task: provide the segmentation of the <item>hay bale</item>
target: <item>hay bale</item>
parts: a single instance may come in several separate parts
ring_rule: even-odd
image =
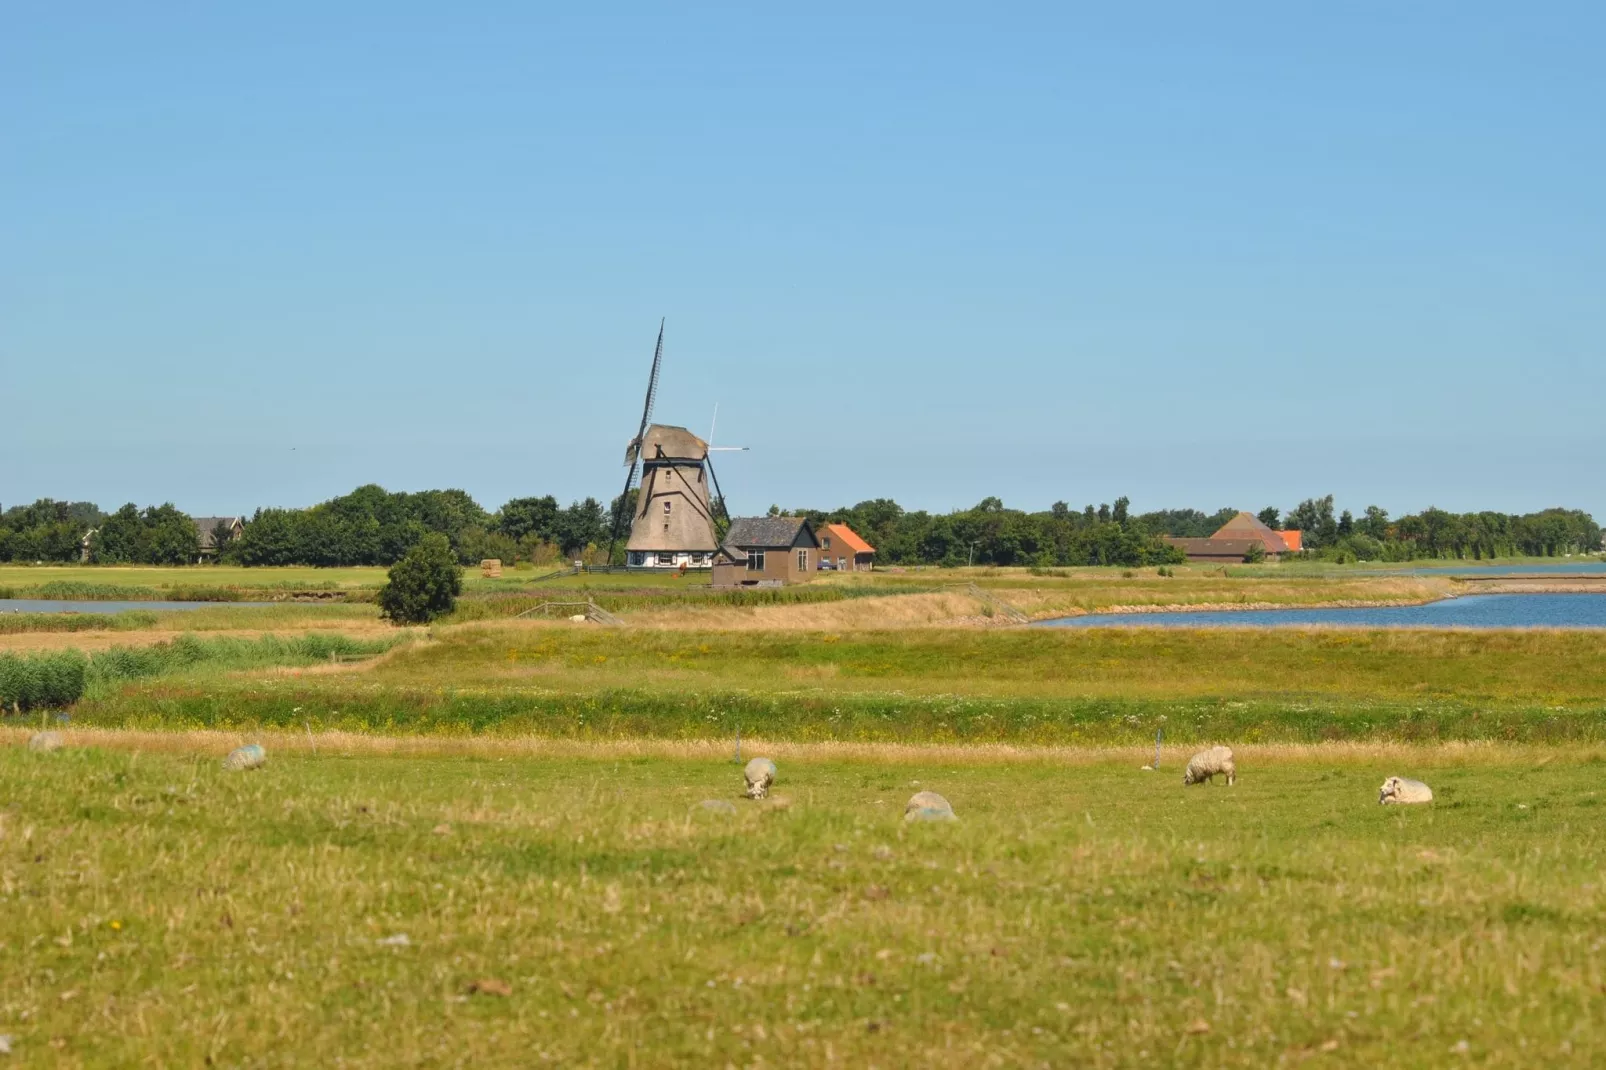
[[[266,754],[264,748],[256,744],[250,744],[235,749],[223,760],[223,768],[230,771],[243,770],[257,770],[266,764]]]
[[[42,731],[33,735],[28,742],[29,751],[43,753],[53,752],[61,749],[66,745],[64,736],[59,731]]]
[[[957,817],[948,801],[939,793],[928,791],[921,791],[912,796],[906,805],[905,822],[946,821],[956,821]]]
[[[482,578],[500,578],[502,575],[502,561],[499,559],[483,559],[480,563]]]

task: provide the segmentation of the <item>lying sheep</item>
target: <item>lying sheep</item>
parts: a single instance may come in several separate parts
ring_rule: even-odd
[[[1433,801],[1433,794],[1431,788],[1421,781],[1397,776],[1389,776],[1380,789],[1379,804],[1410,804],[1427,803]]]
[[[256,744],[250,744],[234,749],[223,761],[223,769],[232,771],[255,770],[265,765],[267,759],[264,748]]]
[[[912,796],[906,805],[905,822],[932,821],[956,821],[957,817],[948,801],[940,794],[930,791],[921,791]]]
[[[760,800],[766,798],[775,778],[777,770],[774,762],[767,758],[754,758],[745,766],[744,775],[746,783],[746,796],[751,799]]]
[[[1235,784],[1235,765],[1232,752],[1228,747],[1218,745],[1195,754],[1188,762],[1183,779],[1184,786],[1200,783],[1210,782],[1215,775],[1224,775],[1229,786]]]

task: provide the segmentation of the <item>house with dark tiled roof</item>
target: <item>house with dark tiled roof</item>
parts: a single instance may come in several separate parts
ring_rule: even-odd
[[[200,559],[216,556],[218,551],[217,538],[220,529],[227,532],[227,542],[237,539],[243,531],[244,521],[242,517],[232,516],[228,517],[192,517],[192,522],[197,529],[199,554]]]
[[[724,540],[714,554],[711,582],[714,587],[773,586],[805,582],[814,577],[821,545],[807,517],[770,516],[734,519]]]
[[[845,571],[868,571],[873,568],[874,548],[844,523],[825,524],[818,533],[820,547],[818,568],[822,570]]]
[[[1248,512],[1240,512],[1208,538],[1165,538],[1167,543],[1183,550],[1189,561],[1223,563],[1241,563],[1247,560],[1257,545],[1262,549],[1266,560],[1277,560],[1287,553],[1299,551],[1301,544],[1301,533],[1297,531],[1280,531],[1273,529]]]

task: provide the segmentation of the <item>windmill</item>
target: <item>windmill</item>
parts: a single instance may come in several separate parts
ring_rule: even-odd
[[[684,427],[651,423],[651,419],[662,363],[664,326],[661,320],[640,426],[626,449],[627,480],[615,511],[609,558],[611,563],[629,516],[629,536],[625,547],[627,566],[661,568],[707,567],[718,544],[708,484],[713,472],[708,463],[708,444]],[[629,494],[639,483],[640,489],[634,509],[629,508]]]

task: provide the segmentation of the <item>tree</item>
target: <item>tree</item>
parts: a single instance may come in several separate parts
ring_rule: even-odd
[[[1274,530],[1280,529],[1281,525],[1281,515],[1279,510],[1273,506],[1268,506],[1260,511],[1257,515],[1257,518],[1268,527]]]
[[[1112,513],[1112,519],[1114,523],[1124,525],[1126,524],[1128,517],[1128,512],[1130,501],[1126,496],[1121,496],[1115,501]]]
[[[1249,564],[1263,563],[1266,558],[1266,551],[1264,545],[1257,540],[1251,543],[1244,556],[1244,563]]]
[[[454,610],[456,597],[462,590],[462,575],[449,541],[444,534],[433,532],[425,535],[389,570],[387,584],[379,591],[379,602],[383,615],[399,625],[425,623]]]
[[[232,542],[235,534],[233,526],[221,520],[211,530],[213,545],[217,555],[220,559]]]
[[[516,542],[533,535],[543,541],[553,541],[553,533],[559,509],[556,499],[550,495],[540,497],[529,497],[510,500],[502,508],[496,524],[496,530]]]
[[[1359,521],[1359,527],[1362,532],[1373,539],[1381,541],[1387,537],[1389,522],[1388,512],[1376,505],[1369,505],[1365,511],[1364,518]]]
[[[593,498],[589,497],[560,511],[555,524],[554,537],[564,554],[571,558],[583,552],[590,545],[601,542],[608,532],[603,507]]]
[[[1337,537],[1337,525],[1333,514],[1333,495],[1328,495],[1321,499],[1306,499],[1290,512],[1287,522],[1288,529],[1303,532],[1303,545],[1312,549],[1333,544]]]
[[[1338,520],[1336,529],[1337,535],[1340,539],[1350,536],[1355,531],[1355,524],[1353,516],[1349,510],[1343,510]]]

